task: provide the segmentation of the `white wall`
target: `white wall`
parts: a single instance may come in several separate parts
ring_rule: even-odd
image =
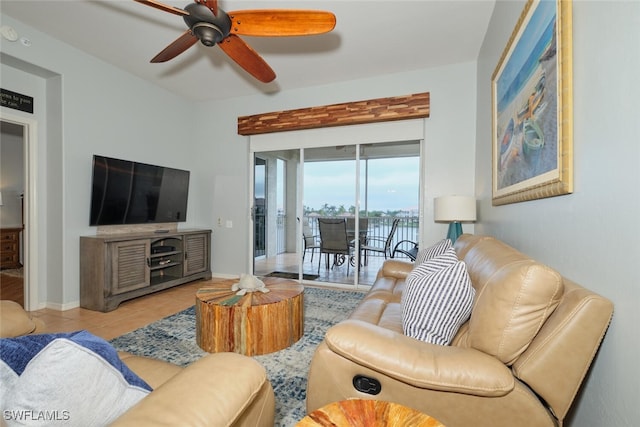
[[[2,43],[2,88],[34,96],[35,107],[47,105],[46,113],[33,115],[41,129],[38,142],[42,147],[36,168],[40,187],[37,209],[40,217],[44,218],[41,230],[48,242],[39,253],[41,267],[40,278],[46,281],[45,291],[39,293],[40,302],[54,308],[64,309],[79,305],[79,236],[95,234],[96,229],[88,226],[91,182],[91,160],[93,154],[98,154],[191,170],[191,158],[201,155],[190,150],[193,104],[108,64],[75,49],[8,17],[3,17],[3,24],[11,25],[21,34],[28,35],[32,42],[31,48],[18,43]],[[187,227],[212,227],[212,222],[196,222],[204,217],[198,213],[197,200],[210,197],[196,172],[192,178]],[[44,89],[20,87],[20,79],[5,71],[9,62],[23,74],[33,74],[35,66],[40,70],[46,70]]]
[[[236,274],[246,271],[250,258],[248,231],[249,224],[248,183],[249,170],[248,138],[237,134],[237,117],[252,114],[423,92],[431,92],[431,117],[426,120],[426,206],[431,211],[434,197],[446,194],[473,194],[474,183],[475,91],[476,63],[465,63],[435,69],[416,71],[319,87],[296,90],[268,96],[261,95],[227,100],[223,103],[205,102],[199,109],[195,151],[211,153],[194,159],[206,181],[211,183],[213,198],[209,199],[212,218],[231,219],[235,227],[231,229],[216,226],[213,241],[213,273]],[[427,221],[424,237],[425,241],[433,241],[446,235],[447,225]],[[432,212],[426,212],[426,217],[434,218]],[[473,226],[465,226],[465,230],[473,230]]]
[[[578,399],[568,426],[640,426],[640,408],[638,401],[640,378],[640,342],[638,338],[640,287],[640,273],[638,269],[640,233],[637,226],[640,210],[640,126],[638,102],[640,98],[640,2],[574,2],[573,23],[574,194],[496,207],[491,206],[491,103],[490,84],[491,76],[522,10],[525,2],[497,2],[478,62],[478,77],[476,191],[480,204],[477,232],[496,236],[534,257],[552,266],[566,276],[612,300],[615,305],[614,317],[588,379],[582,396]]]

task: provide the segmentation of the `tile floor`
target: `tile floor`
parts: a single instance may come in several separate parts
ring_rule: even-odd
[[[39,318],[46,324],[43,332],[66,332],[84,329],[107,340],[109,340],[142,327],[194,305],[196,290],[212,282],[227,280],[220,278],[213,278],[209,281],[203,280],[196,281],[121,303],[117,309],[107,313],[78,308],[62,311],[46,309],[31,312],[32,316]],[[322,286],[324,282],[331,281],[337,283],[353,283],[353,271],[347,278],[345,266],[326,271],[323,265],[320,270],[321,276],[314,286]],[[266,274],[272,271],[288,271],[292,261],[290,256],[278,256],[267,265],[256,262],[255,275]],[[372,284],[376,274],[385,258],[371,257],[368,267],[361,272],[360,283],[366,286]],[[305,272],[317,272],[317,259],[313,258],[315,263],[305,262]],[[292,271],[296,271],[296,262],[294,257]]]
[[[325,261],[326,254],[322,256],[319,270],[318,268],[319,254],[315,253],[312,262],[310,254],[307,254],[303,263],[303,273],[308,274],[320,274],[316,282],[325,282],[338,283],[351,286],[354,282],[354,268],[350,266],[348,276],[346,264],[334,267],[326,268]],[[254,266],[255,275],[265,275],[273,271],[298,272],[298,255],[294,253],[283,253],[269,258],[256,259]],[[381,256],[370,256],[368,260],[367,266],[362,266],[359,274],[358,283],[365,286],[371,286],[374,282],[377,274],[385,259]],[[409,260],[406,258],[398,258],[402,260]]]
[[[32,316],[41,319],[45,324],[44,332],[66,332],[84,329],[107,340],[112,339],[192,306],[195,302],[195,293],[197,289],[211,282],[201,280],[182,285],[149,295],[124,302],[115,310],[105,313],[79,308],[62,311],[46,309],[31,312]],[[225,280],[213,278],[211,281]]]

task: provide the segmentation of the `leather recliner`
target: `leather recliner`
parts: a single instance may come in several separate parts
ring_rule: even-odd
[[[565,419],[604,336],[613,312],[612,303],[492,237],[463,235],[456,242],[454,247],[459,259],[464,261],[476,292],[470,319],[458,331],[451,345],[445,346],[420,341],[403,334],[401,296],[413,264],[394,260],[386,261],[371,289],[349,318],[330,328],[314,354],[308,378],[307,411],[312,411],[332,402],[353,398],[377,399],[396,402],[430,415],[449,427],[468,427],[559,426]]]
[[[152,392],[117,419],[111,426],[154,427],[162,425],[192,427],[273,427],[275,413],[275,396],[264,367],[252,358],[234,353],[219,353],[207,355],[185,368],[159,360],[120,352],[119,357],[128,367],[153,388]],[[20,305],[12,301],[2,300],[0,307],[0,337],[5,338],[40,333],[45,324],[39,319],[30,317]],[[0,416],[0,426],[7,425]]]
[[[275,406],[274,392],[263,367],[253,358],[234,353],[222,353],[210,354],[184,368],[161,361],[120,352],[120,357],[128,367],[149,384],[154,389],[151,393],[126,412],[110,426],[119,427],[153,427],[163,425],[171,426],[244,427],[272,427],[274,422]]]

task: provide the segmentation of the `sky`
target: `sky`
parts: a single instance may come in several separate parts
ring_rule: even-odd
[[[503,110],[505,105],[510,103],[511,99],[504,99],[508,91],[517,93],[521,87],[512,88],[512,83],[518,78],[524,82],[527,81],[519,74],[530,71],[524,69],[532,54],[540,54],[540,51],[536,51],[535,46],[540,42],[549,26],[556,18],[556,3],[552,1],[542,1],[537,4],[530,17],[528,22],[524,23],[521,29],[522,33],[519,38],[516,45],[511,47],[508,59],[501,69],[496,90],[497,90],[497,98],[501,104],[498,108],[499,112]],[[549,39],[544,40],[550,41],[551,34],[548,34]]]
[[[374,159],[368,161],[368,211],[404,210],[417,210],[419,197],[419,157]],[[338,207],[342,205],[347,209],[355,204],[355,161],[335,161],[331,162],[308,162],[304,164],[304,206],[314,209],[318,209],[326,204]],[[365,209],[364,198],[364,190],[361,190],[361,209]],[[364,160],[361,164],[362,181],[360,185],[364,185]]]

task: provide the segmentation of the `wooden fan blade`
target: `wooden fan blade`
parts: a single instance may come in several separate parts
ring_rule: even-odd
[[[151,63],[165,62],[172,59],[182,53],[190,47],[194,45],[198,40],[191,32],[191,30],[187,30],[177,39],[169,45],[152,59]]]
[[[297,10],[242,10],[228,13],[232,23],[231,33],[250,36],[296,36],[322,34],[333,30],[336,24],[336,19],[335,15],[329,12],[319,11]]]
[[[204,5],[210,9],[216,17],[218,14],[218,7],[217,0],[195,0],[199,3]]]
[[[156,0],[133,0],[135,1],[155,8],[161,10],[181,16],[185,16],[190,14],[185,10],[167,5]]]
[[[273,81],[276,77],[275,73],[271,68],[256,51],[247,44],[239,37],[233,34],[231,34],[218,44],[225,53],[246,71],[262,82],[267,83]]]

